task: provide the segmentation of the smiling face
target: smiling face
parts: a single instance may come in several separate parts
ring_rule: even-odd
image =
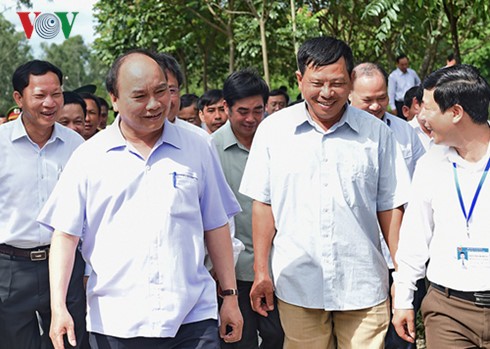
[[[45,130],[52,129],[55,122],[58,117],[64,102],[61,86],[58,76],[54,72],[49,72],[43,75],[29,75],[29,83],[22,92],[22,96],[18,91],[14,92],[13,96],[16,102],[23,111],[22,118],[28,134],[33,130]]]
[[[425,129],[429,132],[429,136],[433,139],[435,144],[443,144],[451,146],[450,140],[452,139],[452,132],[454,129],[453,114],[450,108],[443,113],[434,99],[434,90],[424,90],[422,106],[419,116],[425,121]]]
[[[165,76],[161,68],[154,60],[147,56],[139,53],[135,53],[126,57],[120,68],[117,84],[118,96],[111,95],[112,103],[115,109],[119,111],[121,120],[121,130],[129,134],[134,137],[144,137],[152,135],[161,134],[164,122],[170,108],[170,94]]]
[[[245,143],[251,142],[258,126],[262,120],[264,115],[264,104],[263,97],[260,95],[248,97],[236,101],[234,105],[230,108],[227,107],[225,102],[229,115],[231,127],[234,133],[239,140]]]
[[[304,74],[296,72],[299,87],[307,104],[308,110],[312,118],[324,128],[327,129],[339,121],[343,114],[344,110],[351,88],[351,82],[345,60],[342,56],[337,62],[324,66],[315,67],[307,66]]]
[[[352,91],[350,95],[351,105],[362,110],[366,111],[380,119],[382,119],[386,111],[389,101],[388,99],[387,88],[384,77],[377,73],[371,76],[363,75],[355,79]]]
[[[73,103],[74,104],[65,104],[62,109],[60,116],[57,121],[64,126],[69,128],[73,130],[83,136],[84,132],[85,116],[81,105]]]

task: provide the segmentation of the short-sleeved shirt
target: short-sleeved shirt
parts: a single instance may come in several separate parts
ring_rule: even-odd
[[[403,161],[392,132],[384,123],[364,111],[348,106],[339,122],[326,131],[313,121],[304,102],[275,113],[263,121],[257,130],[241,184],[240,191],[254,199],[271,205],[277,231],[273,241],[272,256],[272,272],[277,296],[285,302],[303,307],[330,310],[345,310],[362,309],[376,305],[387,299],[388,277],[387,267],[381,252],[377,212],[394,209],[404,204],[409,180],[406,166],[396,166],[395,161]]]
[[[254,259],[252,237],[252,201],[249,197],[239,193],[239,188],[249,153],[249,150],[238,141],[232,130],[230,122],[228,120],[225,124],[212,134],[225,176],[231,188],[235,194],[240,204],[242,211],[235,218],[235,237],[245,244],[245,250],[240,253],[236,267],[236,279],[243,281],[254,281],[253,261]]]
[[[92,269],[87,287],[88,315],[88,331],[124,338],[135,337],[174,337],[180,325],[217,317],[217,308],[215,283],[204,265],[204,238],[208,231],[222,226],[241,209],[227,184],[218,160],[212,154],[209,141],[166,121],[163,133],[146,160],[122,137],[117,119],[112,125],[82,145],[74,154],[54,191],[39,217],[40,222],[50,227],[83,238],[82,254]]]
[[[79,134],[55,122],[52,134],[46,144],[41,148],[29,138],[23,123],[23,115],[15,120],[0,126],[0,244],[6,244],[21,248],[32,248],[50,244],[52,232],[35,221],[41,209],[47,200],[67,162],[74,151],[84,140]]]

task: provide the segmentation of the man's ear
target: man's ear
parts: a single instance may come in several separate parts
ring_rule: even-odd
[[[18,106],[21,108],[23,107],[23,96],[18,91],[14,91],[13,94],[13,98]]]
[[[230,117],[231,111],[226,101],[227,100],[223,100],[223,106],[228,117]]]
[[[303,78],[301,73],[298,69],[295,73],[297,79],[298,85],[300,92],[302,89],[302,80]]]
[[[119,112],[117,105],[118,98],[115,95],[111,94],[110,95],[111,103],[113,107],[113,109],[115,112]]]
[[[465,112],[462,106],[458,104],[456,104],[450,108],[453,114],[453,123],[455,124],[459,122],[463,117]]]
[[[409,117],[409,110],[410,110],[405,104],[402,108],[402,112],[404,117],[407,118]]]

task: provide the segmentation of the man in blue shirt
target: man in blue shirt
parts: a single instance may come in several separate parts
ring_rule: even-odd
[[[61,85],[63,80],[61,71],[49,62],[33,60],[18,67],[13,75],[14,98],[19,107],[23,109],[21,116],[13,121],[0,127],[0,158],[2,162],[0,169],[0,349],[27,349],[52,348],[48,333],[51,317],[49,297],[50,288],[48,273],[48,261],[51,236],[51,231],[36,222],[36,218],[52,190],[72,153],[83,142],[83,138],[73,131],[54,122],[59,116],[64,103]],[[67,297],[68,309],[74,319],[77,335],[81,337],[85,330],[85,297],[82,283],[83,279],[84,262],[77,252]]]

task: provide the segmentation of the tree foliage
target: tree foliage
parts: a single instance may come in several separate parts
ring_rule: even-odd
[[[15,105],[15,102],[12,97],[13,91],[11,79],[14,71],[21,64],[32,58],[30,48],[25,37],[24,33],[18,32],[15,31],[14,25],[9,22],[0,13],[0,55],[2,58],[0,61],[0,113],[5,113],[11,107]]]

